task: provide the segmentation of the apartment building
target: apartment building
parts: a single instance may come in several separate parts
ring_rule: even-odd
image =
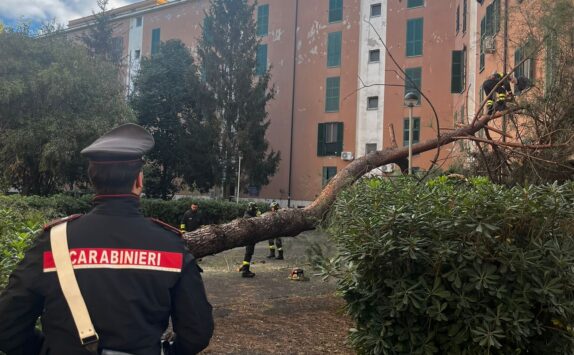
[[[278,200],[291,206],[302,206],[315,198],[329,179],[353,160],[371,151],[393,146],[393,135],[398,146],[408,145],[409,130],[408,109],[404,104],[404,93],[416,90],[415,83],[425,96],[413,109],[413,143],[429,139],[468,120],[476,110],[481,98],[481,84],[493,70],[505,71],[500,52],[503,11],[507,2],[520,7],[520,0],[262,0],[258,2],[256,17],[261,44],[257,52],[257,62],[262,71],[271,65],[272,80],[277,89],[276,97],[268,107],[270,123],[267,136],[273,149],[281,152],[282,159],[278,171],[269,184],[260,190],[250,189],[250,197]],[[148,0],[113,10],[116,44],[125,59],[125,84],[130,89],[141,57],[150,55],[158,50],[160,41],[180,39],[193,50],[200,37],[204,11],[210,5],[208,0],[176,0],[157,5],[156,0]],[[460,145],[451,144],[442,148],[436,163],[445,167],[460,153]],[[414,168],[427,169],[435,157],[435,152],[424,152],[413,157]],[[90,24],[91,16],[69,22],[69,34],[80,34]],[[520,48],[507,46],[507,69],[520,55]],[[523,72],[533,72],[531,67],[524,67]],[[394,168],[388,165],[383,171],[389,172]],[[406,80],[403,72],[413,81]]]

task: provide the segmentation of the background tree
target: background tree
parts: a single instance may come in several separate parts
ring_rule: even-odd
[[[203,33],[197,48],[199,64],[209,94],[214,101],[210,104],[214,107],[219,129],[217,169],[216,182],[223,187],[223,196],[228,196],[235,180],[238,155],[242,156],[242,173],[245,184],[259,187],[268,183],[268,178],[275,173],[280,159],[279,153],[269,149],[268,141],[264,137],[269,123],[267,119],[266,104],[274,97],[274,87],[269,88],[270,76],[269,69],[261,75],[256,75],[256,53],[260,42],[256,34],[256,27],[253,17],[256,4],[250,5],[247,0],[213,0],[204,20]]]
[[[23,26],[23,30],[6,30],[0,34],[0,119],[0,173],[9,185],[20,189],[23,194],[50,194],[60,190],[66,185],[71,188],[86,181],[85,160],[80,157],[79,151],[116,124],[133,120],[133,116],[123,97],[123,89],[114,67],[101,59],[88,57],[85,48],[69,41],[62,35],[55,33],[39,38],[32,38]]]
[[[137,115],[139,123],[148,129],[154,137],[156,144],[149,157],[153,162],[146,167],[147,174],[150,178],[146,185],[146,195],[168,199],[176,190],[176,177],[182,177],[191,186],[197,186],[203,189],[209,188],[213,180],[212,162],[215,158],[214,153],[216,149],[214,132],[206,105],[198,108],[198,101],[202,100],[203,96],[195,64],[188,48],[180,40],[171,40],[161,44],[159,52],[151,57],[142,59],[140,72],[135,81],[135,92],[131,99],[131,104]]]
[[[530,67],[535,77],[530,90],[516,97],[516,104],[524,109],[519,114],[509,114],[506,126],[507,140],[532,145],[551,146],[544,149],[517,149],[489,144],[475,143],[481,146],[482,152],[476,150],[471,154],[473,163],[468,174],[490,176],[493,181],[509,184],[521,184],[565,181],[574,178],[574,129],[574,102],[572,98],[574,94],[574,36],[574,4],[568,0],[542,0],[525,6],[516,5],[510,11],[515,23],[521,23],[520,35],[509,39],[515,46],[522,49],[523,56],[528,65],[519,66],[521,72]]]
[[[121,63],[123,51],[123,44],[121,41],[121,37],[114,39],[113,35],[114,27],[111,22],[111,15],[108,9],[109,0],[96,0],[96,3],[99,10],[98,12],[93,12],[93,23],[80,38],[93,56],[99,56],[117,65]]]

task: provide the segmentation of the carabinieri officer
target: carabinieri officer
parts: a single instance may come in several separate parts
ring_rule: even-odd
[[[87,215],[76,215],[48,224],[11,276],[7,287],[0,295],[0,350],[8,354],[48,354],[52,355],[99,354],[111,351],[139,355],[160,355],[160,339],[171,317],[176,338],[173,347],[174,354],[196,354],[207,346],[213,333],[212,307],[208,301],[195,259],[186,249],[178,230],[161,222],[145,218],[139,210],[139,197],[143,189],[142,156],[154,146],[153,137],[139,125],[125,124],[108,132],[82,151],[89,160],[88,174],[97,194],[94,199],[95,206]],[[62,234],[69,245],[65,253],[57,252],[62,239],[50,239]],[[79,318],[87,318],[90,331],[81,330]],[[74,283],[79,287],[78,297],[68,297]],[[80,317],[81,311],[74,312],[83,297],[85,315]],[[70,276],[64,277],[61,265],[69,263]],[[42,324],[42,333],[34,327],[39,316]]]

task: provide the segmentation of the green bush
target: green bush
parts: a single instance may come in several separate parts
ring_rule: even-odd
[[[391,182],[378,179],[365,179],[340,194],[330,216],[329,228],[338,250],[336,257],[322,264],[324,274],[331,274],[338,278],[338,290],[347,302],[346,309],[357,324],[350,334],[350,342],[360,354],[572,354],[574,349],[572,325],[574,321],[574,184],[506,188],[492,184],[481,178],[465,181],[454,181],[441,177],[421,185],[407,178]]]
[[[141,209],[145,216],[159,219],[168,223],[174,226],[179,226],[181,218],[192,202],[198,203],[203,214],[207,224],[225,223],[242,216],[247,206],[244,202],[237,204],[232,202],[213,200],[202,200],[183,199],[168,201],[157,199],[153,199],[141,198]],[[33,210],[38,211],[44,215],[46,221],[77,213],[84,214],[88,212],[92,207],[92,195],[87,195],[79,197],[75,197],[67,195],[56,195],[48,197],[30,196],[21,196],[13,195],[11,196],[0,196],[0,207],[8,208],[25,211],[26,210]],[[257,204],[262,212],[268,210],[267,204]]]
[[[19,210],[0,207],[0,290],[6,285],[9,275],[18,262],[23,258],[25,252],[31,244],[40,228],[45,217],[41,212],[30,210]]]

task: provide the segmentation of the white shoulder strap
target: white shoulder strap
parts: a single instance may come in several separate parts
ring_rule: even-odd
[[[57,274],[60,285],[67,303],[71,311],[82,345],[89,349],[95,347],[97,349],[98,336],[92,324],[91,319],[77,282],[70,257],[69,252],[67,236],[67,222],[54,226],[50,231],[50,241]]]

